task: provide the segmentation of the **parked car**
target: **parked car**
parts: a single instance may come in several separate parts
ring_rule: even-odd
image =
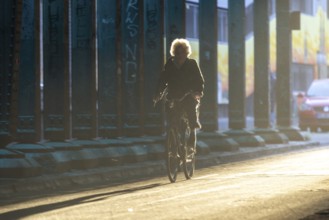
[[[298,108],[299,122],[299,126],[301,130],[305,130],[309,127],[311,131],[317,131],[318,128],[321,128],[322,131],[329,131],[329,79],[320,79],[318,80],[314,80],[311,84],[306,94],[299,94],[298,99],[300,100]]]

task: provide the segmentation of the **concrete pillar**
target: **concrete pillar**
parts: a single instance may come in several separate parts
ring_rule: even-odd
[[[254,112],[255,128],[270,128],[270,117],[269,98],[270,100],[269,91],[269,27],[269,17],[268,8],[269,4],[268,0],[255,0],[254,3],[254,71]]]
[[[10,92],[10,109],[9,126],[9,130],[12,140],[18,140],[19,136],[18,131],[20,121],[19,116],[20,112],[19,99],[20,93],[19,89],[20,85],[20,72],[21,64],[20,66],[21,58],[21,41],[24,36],[22,38],[22,32],[26,33],[22,31],[23,21],[23,1],[15,1],[12,5],[11,11],[13,9],[12,18],[14,20],[11,35],[12,33],[13,42],[11,61],[12,64],[11,69],[11,75],[9,79],[10,87],[9,94]],[[23,24],[26,25],[26,23]]]
[[[23,2],[22,21],[20,43],[19,70],[19,75],[18,79],[19,83],[18,96],[18,110],[17,139],[24,141],[35,141],[35,116],[34,112],[35,108],[35,90],[36,86],[35,65],[35,55],[34,22],[36,21],[34,18],[34,0],[24,0]]]
[[[95,36],[94,29],[93,17],[94,1],[82,0],[72,0],[71,12],[72,44],[72,122],[73,130],[72,132],[73,138],[86,139],[94,138],[97,136],[96,127],[96,117],[95,113],[96,105],[95,95],[96,91],[96,83],[95,78],[96,78],[94,50],[96,45],[93,45]]]
[[[216,131],[218,128],[218,124],[217,120],[218,116],[217,101],[217,18],[217,0],[209,0],[205,1],[199,1],[199,44],[200,68],[202,72],[205,79],[206,84],[204,94],[201,105],[201,113],[200,120],[204,131]]]
[[[34,129],[35,133],[33,138],[36,142],[42,140],[44,135],[43,136],[42,123],[41,102],[41,90],[40,86],[41,80],[41,39],[40,33],[41,29],[41,24],[40,20],[41,10],[40,0],[34,0],[34,51],[35,59],[34,57],[35,68],[34,72],[35,78],[34,88],[35,92],[34,103],[34,118],[35,116]]]
[[[118,88],[117,80],[118,76],[116,73],[117,66],[116,61],[116,46],[114,42],[116,42],[116,31],[117,13],[116,6],[117,8],[116,0],[97,0],[97,14],[98,58],[98,102],[99,116],[98,121],[99,137],[113,137],[118,135],[117,118],[117,102],[118,96],[117,92]]]
[[[65,128],[65,123],[71,120],[65,116],[65,108],[68,108],[65,103],[69,96],[68,90],[65,89],[69,80],[67,60],[69,59],[68,52],[65,40],[68,41],[68,36],[65,31],[65,27],[67,26],[66,22],[68,22],[67,16],[68,8],[66,10],[67,4],[64,5],[64,1],[58,0],[55,1],[45,0],[43,2],[43,45],[44,53],[43,51],[44,69],[43,68],[44,76],[43,85],[44,96],[43,100],[44,106],[44,131],[46,140],[63,140],[69,137],[68,132]]]
[[[143,126],[142,124],[144,120],[142,106],[143,101],[142,92],[142,86],[144,78],[142,69],[143,61],[142,53],[143,49],[143,0],[122,0],[121,17],[121,22],[122,40],[121,44],[122,72],[122,115],[124,135],[130,136],[134,136],[143,134]]]
[[[163,67],[164,61],[164,45],[163,39],[164,33],[164,1],[160,0],[144,0],[144,40],[145,38],[144,47],[144,81],[143,88],[144,92],[143,97],[144,97],[145,115],[145,133],[151,135],[158,135],[162,133],[163,129],[163,118],[161,114],[161,105],[157,105],[155,109],[152,102],[153,92],[154,90],[155,92],[156,82],[161,71]]]
[[[166,23],[165,21],[166,28],[165,26],[166,34],[166,57],[169,58],[170,56],[170,47],[173,40],[177,38],[185,38],[185,19],[186,9],[185,0],[179,0],[181,1],[173,0],[168,0],[166,1],[165,10],[165,15]]]
[[[71,46],[70,41],[71,37],[70,28],[70,17],[71,1],[64,1],[64,40],[63,38],[64,46],[64,51],[63,55],[64,63],[64,104],[63,102],[64,108],[64,139],[71,139],[72,137],[72,122],[71,101],[71,85],[72,87],[71,78]]]
[[[277,80],[276,85],[277,91],[276,95],[277,99],[277,126],[288,127],[291,125],[291,95],[290,76],[291,52],[291,42],[290,17],[290,9],[289,7],[290,1],[284,0],[278,0],[276,3],[277,32],[276,38],[277,40]]]
[[[122,111],[123,101],[122,99],[123,95],[122,87],[123,83],[122,68],[123,68],[122,61],[122,33],[121,29],[122,11],[122,1],[120,0],[116,0],[116,12],[115,39],[116,37],[115,46],[115,50],[116,58],[115,56],[116,68],[117,81],[116,79],[117,86],[117,90],[116,88],[117,95],[115,104],[117,105],[116,111],[117,119],[115,123],[116,123],[118,129],[117,130],[117,135],[122,137],[123,133],[123,115]]]
[[[304,139],[298,131],[299,130],[291,128],[292,93],[291,86],[291,71],[290,69],[292,57],[291,53],[292,44],[291,40],[290,13],[290,1],[284,0],[277,0],[276,3],[277,35],[276,37],[277,47],[277,77],[276,86],[277,126],[280,131],[288,136],[289,140],[302,140]]]
[[[12,70],[12,66],[13,62],[12,58],[13,52],[12,50],[14,41],[13,33],[14,29],[14,19],[12,19],[14,15],[13,7],[14,1],[7,0],[0,3],[0,26],[3,31],[0,32],[0,142],[4,145],[0,145],[0,148],[4,146],[11,141],[9,133],[10,109],[10,94]]]
[[[264,146],[265,142],[260,136],[256,135],[251,131],[246,131],[245,128],[246,123],[245,120],[245,111],[246,107],[245,100],[245,33],[245,0],[237,0],[235,1],[228,1],[229,5],[228,19],[229,25],[229,111],[229,131],[223,133],[233,138],[236,142],[242,146]]]
[[[275,143],[284,143],[288,142],[288,138],[274,129],[271,129],[270,118],[270,83],[269,60],[269,14],[268,10],[269,6],[269,0],[255,0],[254,3],[254,65],[255,69],[254,82],[254,109],[255,129],[252,131],[264,139],[266,143],[270,144]]]
[[[245,127],[245,85],[245,0],[235,0],[233,1],[228,1],[229,9],[228,15],[229,29],[229,108],[228,112],[229,116],[229,129],[244,129]]]

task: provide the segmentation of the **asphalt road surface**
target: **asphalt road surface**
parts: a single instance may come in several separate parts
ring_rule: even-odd
[[[0,219],[75,219],[192,219],[266,219],[285,220],[302,219],[322,210],[329,208],[329,147],[322,147],[309,150],[290,153],[236,163],[227,164],[209,168],[196,170],[195,177],[191,180],[184,180],[184,174],[180,173],[178,182],[171,184],[166,176],[157,178],[113,185],[98,185],[61,190],[35,193],[17,194],[0,198]]]

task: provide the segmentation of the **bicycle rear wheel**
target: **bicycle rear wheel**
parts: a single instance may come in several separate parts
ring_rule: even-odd
[[[190,129],[187,125],[184,130],[182,136],[183,134],[184,142],[184,149],[183,168],[184,174],[186,178],[187,179],[191,179],[192,175],[193,176],[195,168],[195,149],[188,149],[191,147],[187,145],[188,141],[189,137],[190,139],[191,131]]]
[[[177,151],[178,149],[178,140],[176,140],[176,135],[174,130],[172,129],[171,128],[168,132],[167,136],[166,151],[166,162],[167,174],[169,179],[172,183],[176,181],[179,168],[179,163],[180,157],[179,159]]]

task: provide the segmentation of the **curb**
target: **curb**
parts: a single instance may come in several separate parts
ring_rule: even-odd
[[[8,195],[12,196],[12,193],[20,193],[47,190],[51,190],[75,186],[93,184],[112,184],[128,180],[133,181],[153,177],[166,176],[166,169],[164,160],[159,160],[157,161],[149,161],[112,167],[107,167],[83,170],[77,170],[58,174],[38,176],[33,178],[17,179],[12,178],[0,179],[0,195],[4,196]],[[263,147],[241,147],[239,151],[227,152],[213,152],[207,155],[201,155],[197,156],[197,160],[196,169],[204,168],[224,164],[248,160],[278,154],[314,148],[323,146],[319,142],[309,141],[307,142],[292,142],[288,144],[270,145]]]

